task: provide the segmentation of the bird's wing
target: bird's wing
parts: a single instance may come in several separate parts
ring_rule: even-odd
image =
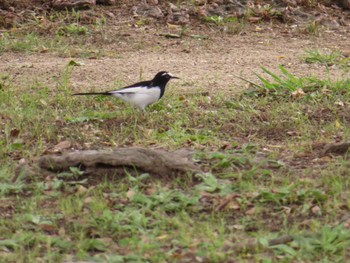
[[[114,90],[107,92],[111,94],[120,93],[133,93],[141,90],[133,89],[135,88],[145,88],[151,85],[151,81],[143,81],[141,82],[140,82],[124,87],[117,90]]]
[[[130,94],[141,93],[149,93],[149,91],[148,86],[131,86],[116,90],[107,92],[112,95],[115,94]]]

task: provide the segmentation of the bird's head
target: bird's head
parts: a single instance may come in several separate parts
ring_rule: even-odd
[[[155,76],[153,80],[154,83],[165,83],[165,84],[171,79],[179,79],[179,78],[174,76],[170,73],[165,71],[160,71],[162,72],[158,72]]]

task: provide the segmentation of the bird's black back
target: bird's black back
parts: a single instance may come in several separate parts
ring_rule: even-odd
[[[165,71],[160,71],[162,72],[158,72],[152,80],[138,82],[134,84],[118,89],[117,91],[121,91],[128,89],[128,88],[141,87],[151,88],[156,87],[160,88],[160,95],[159,100],[164,94],[166,85],[171,78],[171,76]],[[72,95],[112,95],[117,90],[111,90],[113,91],[102,92],[82,93],[76,93]]]

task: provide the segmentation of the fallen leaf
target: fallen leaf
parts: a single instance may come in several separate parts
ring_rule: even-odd
[[[14,130],[13,128],[10,132],[10,136],[13,138],[17,138],[20,132],[19,130],[14,128]]]
[[[96,239],[102,242],[108,247],[114,243],[113,239],[108,237],[104,237],[102,238],[98,238]]]
[[[350,218],[346,220],[343,222],[343,224],[346,229],[350,229]]]
[[[92,202],[92,197],[88,197],[84,199],[84,204],[88,204]]]
[[[294,98],[300,98],[304,96],[305,94],[305,92],[300,88],[298,88],[298,89],[291,93],[291,96]]]
[[[334,104],[338,106],[344,107],[345,105],[343,101],[339,101],[339,100],[334,103]]]
[[[28,162],[25,158],[21,158],[18,163],[20,164],[18,165],[24,165],[28,163]]]
[[[41,230],[49,233],[52,234],[55,232],[56,232],[55,229],[56,228],[52,225],[48,224],[40,224],[39,226]]]
[[[64,227],[60,227],[58,231],[59,236],[65,236],[66,234],[65,228]]]
[[[167,27],[170,29],[180,30],[182,27],[181,26],[169,23],[167,23]]]
[[[158,240],[163,240],[168,238],[169,236],[165,234],[157,237],[155,238]]]
[[[79,185],[77,189],[77,193],[80,194],[85,193],[87,190],[87,188],[81,185]]]
[[[286,134],[290,136],[296,136],[299,134],[297,132],[293,131],[287,131]]]
[[[236,201],[231,201],[228,206],[230,209],[235,210],[239,210],[240,208],[240,204]]]
[[[135,195],[135,192],[131,189],[127,191],[126,195],[129,200]]]
[[[251,208],[244,213],[247,215],[251,215],[255,214],[256,210],[255,207],[253,207]]]
[[[311,212],[316,215],[321,215],[321,210],[319,206],[316,205],[311,208]]]
[[[286,214],[290,214],[292,209],[292,208],[287,206],[283,206],[283,210],[284,210]]]
[[[39,100],[40,102],[43,106],[47,106],[48,105],[46,101],[42,99]]]
[[[145,194],[148,195],[152,195],[156,192],[156,188],[154,187],[149,187],[145,190]]]
[[[249,17],[248,20],[250,23],[255,23],[261,20],[263,18],[259,17]]]
[[[342,126],[341,125],[339,121],[337,120],[335,120],[335,128],[338,129]]]
[[[311,219],[307,219],[303,221],[299,224],[302,228],[303,227],[310,228],[312,221]]]
[[[61,152],[66,149],[70,148],[72,145],[70,141],[61,141],[61,142],[54,146],[53,151],[55,153]]]
[[[204,259],[202,257],[196,256],[195,258],[197,262],[204,262]]]

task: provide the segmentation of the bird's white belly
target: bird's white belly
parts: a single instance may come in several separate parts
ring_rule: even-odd
[[[122,92],[118,93],[117,92],[112,95],[130,104],[143,110],[149,105],[154,103],[159,99],[160,95],[160,89],[156,88],[152,88],[146,89],[148,88],[143,88],[141,91],[139,90],[133,93]]]

